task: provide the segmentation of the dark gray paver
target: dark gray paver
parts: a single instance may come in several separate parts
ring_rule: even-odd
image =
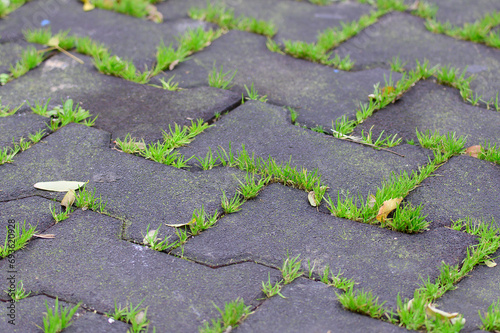
[[[159,24],[107,10],[97,9],[87,12],[83,11],[81,2],[70,0],[41,0],[28,3],[12,13],[6,18],[0,28],[0,34],[6,37],[11,37],[23,38],[22,31],[28,29],[40,29],[45,20],[51,22],[42,27],[51,28],[53,33],[70,29],[70,34],[78,35],[83,37],[88,36],[95,40],[105,44],[112,52],[122,58],[133,60],[135,65],[143,69],[146,64],[150,69],[156,54],[156,47],[163,41],[167,45],[171,43],[176,43],[176,38],[188,29],[196,28],[200,26],[208,26],[204,23],[188,19],[182,19],[172,22]]]
[[[209,47],[193,56],[191,60],[182,63],[171,72],[167,74],[168,78],[175,74],[175,81],[179,82],[182,87],[208,86],[208,75],[212,70],[215,61],[218,69],[222,65],[225,71],[238,71],[233,81],[234,87],[230,89],[240,94],[245,92],[244,85],[250,86],[252,82],[261,96],[267,95],[272,104],[292,106],[298,110],[299,116],[296,121],[312,126],[321,125],[325,128],[331,127],[332,121],[343,115],[354,117],[359,103],[368,101],[368,95],[373,92],[373,85],[379,82],[384,82],[384,75],[389,76],[389,70],[376,69],[351,73],[337,70],[329,67],[269,51],[266,46],[266,37],[239,31],[232,31],[216,40]],[[400,74],[393,74],[394,79],[398,79]]]
[[[436,17],[437,21],[449,21],[455,25],[461,25],[465,23],[471,23],[484,17],[485,15],[494,11],[500,11],[500,2],[493,0],[470,1],[466,0],[433,0],[428,2],[435,4],[439,7]]]
[[[274,38],[276,40],[281,41],[285,39],[295,40],[299,40],[307,42],[315,42],[318,34],[328,28],[341,27],[341,22],[346,22],[357,21],[363,14],[368,14],[373,8],[367,5],[354,2],[340,2],[325,6],[320,6],[314,5],[306,1],[299,2],[286,0],[242,0],[237,1],[231,0],[223,0],[218,2],[234,10],[236,18],[241,15],[253,17],[259,20],[264,20],[273,23],[276,27],[278,31]],[[187,13],[191,7],[206,8],[207,1],[203,0],[175,0],[160,3],[157,7],[166,19],[174,19],[184,17],[188,17]]]
[[[237,178],[243,174],[238,170],[222,168],[201,173],[192,173],[108,148],[110,138],[108,133],[81,125],[70,124],[51,135],[38,144],[16,156],[15,163],[0,165],[0,201],[38,194],[50,198],[56,197],[60,201],[64,193],[55,195],[51,192],[36,190],[32,185],[38,182],[64,180],[88,181],[87,188],[92,191],[95,187],[97,196],[101,195],[107,202],[106,210],[115,215],[126,219],[130,223],[125,233],[129,237],[141,242],[146,232],[146,226],[150,223],[152,229],[163,223],[185,223],[191,219],[193,211],[204,205],[206,211],[212,213],[219,207],[222,188],[228,193],[234,193],[238,184]],[[174,234],[172,228],[163,227],[160,233]]]
[[[281,108],[263,103],[250,101],[246,103],[221,118],[214,126],[199,136],[192,144],[179,150],[188,156],[196,155],[204,158],[210,146],[213,153],[219,145],[227,151],[231,142],[233,152],[245,145],[246,150],[266,159],[271,156],[279,162],[288,162],[291,155],[293,164],[300,167],[305,167],[311,170],[317,168],[324,182],[331,188],[330,192],[335,197],[338,190],[355,194],[359,192],[366,196],[370,192],[374,193],[385,177],[389,178],[392,172],[399,172],[403,170],[411,171],[428,162],[428,156],[426,151],[410,145],[403,145],[391,149],[406,156],[402,157],[383,151],[377,151],[372,148],[338,139],[306,129],[291,125],[288,112]],[[199,164],[196,160],[193,164]]]
[[[86,62],[83,66],[62,53],[44,62],[39,68],[12,82],[1,88],[2,100],[4,104],[19,105],[23,100],[28,100],[32,103],[37,100],[44,101],[51,97],[51,105],[61,105],[61,99],[71,98],[79,103],[93,115],[98,116],[95,126],[112,133],[113,140],[117,137],[124,138],[128,132],[136,138],[144,138],[146,142],[153,142],[162,138],[162,130],[175,123],[182,125],[190,124],[189,118],[193,119],[202,118],[207,120],[213,117],[216,112],[221,112],[231,108],[239,103],[241,99],[240,95],[224,90],[207,87],[179,91],[175,92],[126,81],[120,78],[101,74],[93,67],[91,57],[80,57]]]
[[[218,313],[212,302],[221,307],[228,302],[240,297],[248,304],[256,304],[256,299],[262,297],[261,281],[267,280],[269,272],[274,282],[280,276],[281,272],[252,263],[247,263],[214,269],[162,253],[118,239],[122,228],[120,221],[92,212],[77,211],[68,219],[51,228],[50,232],[57,236],[53,239],[31,242],[26,249],[16,253],[16,266],[27,290],[50,295],[57,295],[63,299],[75,303],[80,301],[102,313],[114,311],[114,301],[125,306],[126,301],[136,305],[144,298],[143,306],[148,308],[148,317],[158,332],[195,332],[202,321],[217,317]]]
[[[7,39],[3,39],[0,35],[0,73],[10,73],[9,69],[11,65],[15,67],[15,64],[20,58],[22,51],[30,45],[34,45],[24,42],[26,41],[11,41]]]
[[[468,65],[468,74],[474,74],[477,78],[470,84],[474,91],[487,100],[496,96],[500,89],[500,50],[488,47],[484,45],[455,39],[444,35],[431,33],[425,28],[423,19],[404,13],[392,13],[381,18],[379,22],[366,29],[357,36],[347,41],[335,50],[342,56],[350,55],[352,60],[356,60],[355,70],[380,67],[387,67],[394,57],[399,56],[402,62],[408,61],[407,68],[415,67],[417,58],[421,63],[427,58],[431,66],[439,64],[457,67],[462,71]]]
[[[481,311],[483,317],[492,303],[497,302],[500,298],[500,264],[492,268],[482,265],[477,267],[457,285],[457,289],[447,293],[437,301],[441,309],[450,312],[458,312],[464,315],[466,322],[464,332],[471,331],[482,325],[482,323],[477,311]],[[497,262],[500,251],[498,251],[491,256]]]
[[[60,208],[58,203],[39,197],[29,197],[26,198],[4,202],[0,202],[0,239],[3,243],[7,235],[7,230],[6,228],[9,224],[9,220],[14,220],[16,225],[17,224],[21,226],[25,223],[26,229],[30,226],[36,226],[37,233],[41,233],[54,224],[54,220],[50,211],[50,206],[55,207],[57,212],[60,212]]]
[[[18,143],[23,138],[28,141],[28,135],[37,133],[40,130],[45,130],[45,133],[51,133],[48,126],[50,119],[38,115],[31,112],[22,112],[18,111],[17,113],[11,116],[4,117],[0,117],[0,149],[4,147],[14,147],[14,142]],[[17,107],[17,105],[13,106],[11,104],[10,109]]]
[[[8,306],[12,303],[9,302],[2,303],[0,310],[0,331],[7,332],[37,333],[41,331],[37,326],[43,327],[43,319],[47,310],[46,303],[54,310],[55,299],[42,295],[37,296],[32,296],[22,300],[14,304],[15,317],[14,326],[8,322],[13,319],[8,316],[11,310]],[[110,332],[116,333],[120,332],[124,332],[128,329],[129,325],[119,321],[111,323],[104,317],[95,313],[87,312],[80,308],[73,318],[73,322],[70,327],[65,329],[64,332],[97,332],[101,333]],[[70,304],[60,300],[58,304],[68,308],[72,308],[77,304]]]
[[[373,127],[373,133],[377,138],[382,130],[386,134],[396,134],[404,139],[417,141],[416,128],[421,132],[438,130],[442,135],[451,132],[455,132],[457,136],[467,136],[467,146],[482,144],[486,141],[493,143],[499,142],[498,130],[500,127],[500,113],[480,107],[476,107],[464,102],[457,89],[437,84],[434,80],[426,80],[418,83],[406,93],[396,102],[377,112],[360,125],[356,127],[354,133],[359,136],[362,131],[366,133]]]
[[[458,264],[464,257],[467,246],[475,242],[474,237],[466,234],[445,228],[441,228],[415,235],[409,235],[373,226],[334,217],[317,211],[307,203],[307,194],[302,191],[285,187],[279,184],[269,185],[256,199],[246,202],[241,211],[224,217],[213,228],[190,240],[186,244],[184,254],[187,258],[214,266],[218,266],[247,260],[277,267],[281,267],[288,250],[290,256],[301,255],[303,270],[308,271],[307,261],[316,262],[315,271],[320,273],[327,264],[335,275],[340,269],[344,272],[343,276],[359,283],[357,287],[371,290],[383,300],[387,300],[393,306],[398,292],[403,296],[410,297],[421,281],[420,277],[434,279],[439,275],[439,267],[442,261],[451,264]]]
[[[423,213],[428,214],[428,219],[434,221],[431,227],[450,225],[452,221],[469,217],[476,219],[483,219],[487,222],[491,222],[491,217],[500,222],[500,212],[498,208],[500,204],[500,190],[498,186],[500,182],[500,166],[490,162],[473,158],[469,156],[461,156],[452,158],[435,172],[436,176],[427,178],[413,191],[405,199],[415,204],[424,204]]]
[[[342,292],[320,282],[316,282],[300,277],[291,284],[284,287],[281,292],[286,298],[276,296],[266,301],[235,330],[239,333],[248,332],[308,332],[312,333],[337,332],[366,332],[368,327],[371,332],[404,332],[408,330],[396,326],[345,310],[337,300],[336,292]]]

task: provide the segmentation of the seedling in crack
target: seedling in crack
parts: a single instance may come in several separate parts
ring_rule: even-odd
[[[389,312],[383,306],[386,302],[379,304],[378,297],[373,296],[371,292],[366,292],[362,289],[361,291],[354,291],[353,288],[348,288],[345,292],[341,294],[337,294],[338,301],[348,310],[362,314],[367,315],[373,318],[382,318],[383,315]]]
[[[249,89],[245,84],[244,87],[247,93],[247,97],[243,97],[242,95],[242,99],[250,100],[254,100],[262,102],[267,102],[267,95],[261,96],[258,93],[254,86],[254,85],[253,81]]]
[[[179,87],[179,83],[177,82],[172,82],[172,81],[175,77],[175,75],[174,75],[168,79],[168,81],[163,80],[165,79],[160,79],[161,85],[162,83],[162,88],[169,91],[178,91],[182,89],[180,88]]]
[[[271,181],[271,176],[265,177],[261,177],[257,183],[255,180],[255,173],[250,176],[248,172],[245,176],[245,184],[238,179],[240,183],[240,187],[237,191],[247,200],[251,199],[257,196],[260,190],[267,184]]]
[[[488,308],[487,312],[483,314],[479,311],[479,315],[481,319],[482,323],[482,325],[480,328],[486,331],[500,331],[500,299],[496,302],[492,303]]]
[[[213,168],[219,164],[216,164],[217,160],[217,159],[212,152],[210,147],[209,146],[209,150],[206,155],[205,158],[199,158],[195,156],[195,159],[199,162],[202,169],[205,170],[209,170]]]
[[[237,70],[233,71],[231,76],[231,71],[226,72],[224,73],[222,64],[219,71],[218,72],[214,62],[213,68],[212,72],[209,73],[208,78],[209,86],[212,87],[222,89],[229,89],[234,85],[231,85],[231,83],[237,73]]]
[[[36,231],[36,226],[31,226],[31,224],[27,230],[26,227],[26,220],[22,225],[19,223],[15,223],[13,231],[11,226],[10,229],[8,224],[6,227],[7,231],[6,236],[3,247],[0,245],[0,257],[3,258],[7,257],[10,254],[25,247],[29,240],[32,238]],[[13,235],[13,238],[8,236]]]
[[[105,207],[106,209],[107,202],[103,200],[101,196],[97,197],[95,188],[92,192],[86,189],[86,184],[76,195],[75,201],[75,205],[83,210],[89,209],[93,211],[102,213],[106,212]]]
[[[57,297],[55,301],[54,310],[49,306],[45,300],[46,311],[45,316],[43,319],[44,327],[42,328],[37,325],[39,328],[43,329],[45,333],[56,333],[60,332],[72,324],[72,318],[77,311],[81,303],[79,303],[74,307],[70,309],[59,305],[58,299]]]
[[[151,248],[156,251],[163,251],[167,250],[171,248],[175,248],[178,244],[178,242],[169,243],[169,238],[171,237],[166,237],[163,241],[159,238],[157,237],[160,229],[161,225],[155,230],[149,230],[150,225],[148,224],[146,232],[146,235],[144,236],[143,243]]]
[[[20,147],[16,146],[14,148],[10,147],[6,147],[0,150],[0,165],[7,163],[11,163],[16,154],[20,151]]]
[[[301,265],[301,260],[299,260],[300,254],[296,257],[294,258],[290,258],[287,252],[287,259],[285,260],[281,269],[282,274],[283,278],[283,282],[285,285],[290,283],[292,282],[297,278],[303,275],[303,272],[300,271]]]
[[[147,308],[139,308],[145,299],[144,299],[134,307],[131,303],[123,308],[122,308],[121,304],[117,305],[115,299],[115,312],[112,314],[108,313],[107,316],[116,320],[122,321],[131,325],[130,332],[137,333],[146,331],[150,323],[149,319],[147,319]]]
[[[4,290],[4,292],[8,294],[11,298],[13,301],[17,302],[27,297],[32,293],[30,292],[26,294],[26,290],[24,287],[22,280],[19,280],[15,288],[8,290]]]
[[[273,296],[278,295],[283,298],[287,298],[280,293],[282,287],[281,282],[283,281],[279,281],[274,284],[272,284],[270,277],[270,273],[268,273],[268,281],[266,282],[262,281],[262,290],[264,293],[268,298]]]
[[[69,214],[71,213],[71,208],[69,208],[63,211],[60,211],[58,214],[56,207],[52,208],[51,204],[49,207],[50,207],[51,213],[54,219],[56,224],[68,218],[69,218]]]
[[[187,225],[189,226],[191,235],[195,236],[207,229],[211,227],[217,222],[219,215],[217,209],[211,217],[206,213],[203,204],[200,209],[196,209],[193,213],[191,222]]]
[[[251,312],[251,307],[245,305],[243,299],[238,298],[234,301],[230,302],[226,302],[222,311],[214,302],[214,305],[218,311],[221,315],[221,319],[212,319],[211,323],[205,322],[203,326],[199,328],[199,333],[217,333],[228,332],[239,325]]]
[[[234,213],[241,210],[241,207],[245,200],[241,198],[238,192],[230,199],[227,197],[225,191],[222,191],[221,205],[225,213],[228,214]]]

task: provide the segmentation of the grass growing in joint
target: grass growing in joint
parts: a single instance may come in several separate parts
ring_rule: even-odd
[[[86,185],[81,189],[79,191],[75,197],[75,205],[80,208],[84,210],[89,209],[93,211],[104,213],[106,212],[105,208],[106,208],[107,203],[103,200],[101,196],[97,197],[95,188],[92,192],[87,190]]]
[[[222,4],[218,4],[212,5],[208,0],[206,8],[201,8],[191,7],[188,13],[191,18],[197,20],[201,20],[217,24],[224,30],[233,30],[233,29],[251,32],[269,37],[273,37],[277,31],[274,24],[264,21],[255,19],[255,18],[243,16],[236,18],[233,9],[228,8]]]
[[[40,328],[44,330],[45,333],[57,333],[62,331],[68,327],[72,324],[72,318],[82,303],[78,303],[74,308],[66,308],[59,304],[57,297],[55,301],[54,310],[49,306],[45,300],[46,311],[45,316],[43,319],[43,328],[42,328],[37,325]]]
[[[115,302],[115,312],[112,314],[106,314],[108,317],[128,323],[131,325],[130,331],[133,333],[137,333],[146,331],[150,323],[149,319],[147,319],[147,308],[139,308],[144,301],[144,299],[134,307],[131,303],[123,308]]]
[[[378,319],[389,313],[383,306],[385,302],[379,304],[378,297],[374,296],[371,292],[366,292],[362,289],[361,291],[354,291],[353,288],[348,288],[345,292],[341,294],[337,294],[338,301],[347,309],[351,311],[366,315]]]
[[[221,65],[220,69],[218,72],[214,62],[213,70],[209,74],[208,78],[209,86],[221,89],[229,89],[234,85],[230,85],[232,80],[233,80],[237,72],[237,70],[233,71],[232,75],[231,76],[231,71],[229,71],[225,73],[223,71],[223,66]]]
[[[222,191],[221,205],[225,213],[228,214],[234,213],[241,210],[241,207],[245,200],[241,198],[238,192],[230,199],[227,197],[225,191]]]
[[[218,307],[214,304],[216,308],[221,315],[221,318],[217,319],[212,319],[210,323],[205,321],[204,325],[199,328],[199,333],[219,333],[228,332],[232,329],[236,327],[251,313],[251,307],[245,305],[242,299],[239,298],[234,301],[230,302],[226,302],[223,310]]]
[[[3,247],[0,245],[0,257],[4,258],[12,253],[25,247],[28,242],[36,232],[36,226],[30,226],[26,229],[26,220],[21,226],[18,222],[11,226],[10,224],[6,226],[7,232]],[[14,236],[9,238],[9,234]]]
[[[300,271],[301,265],[301,261],[303,260],[299,260],[300,255],[294,258],[290,258],[287,252],[287,257],[283,263],[281,270],[281,271],[283,278],[283,282],[285,285],[290,283],[292,282],[297,278],[303,275],[303,272]]]
[[[488,308],[487,312],[483,314],[479,313],[482,322],[482,326],[480,328],[486,331],[500,331],[500,299],[496,302],[492,303]]]
[[[19,280],[17,284],[14,289],[6,290],[3,291],[8,294],[11,298],[12,300],[16,302],[21,300],[27,297],[32,293],[30,292],[26,294],[26,289],[24,288],[22,280]]]

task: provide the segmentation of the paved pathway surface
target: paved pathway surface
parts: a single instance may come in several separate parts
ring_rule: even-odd
[[[278,32],[271,38],[283,51],[271,52],[268,37],[235,29],[222,29],[219,36],[183,60],[139,83],[99,72],[91,55],[67,49],[84,63],[56,50],[46,51],[41,62],[19,77],[12,76],[12,65],[21,60],[23,49],[43,50],[45,46],[27,42],[22,31],[50,27],[52,34],[68,30],[68,35],[89,38],[104,45],[109,52],[146,73],[156,65],[157,48],[161,43],[177,47],[184,42],[178,37],[197,29],[221,29],[216,23],[190,18],[190,7],[206,8],[206,0],[164,0],[153,7],[164,19],[159,23],[106,9],[83,10],[83,3],[76,0],[32,0],[0,19],[0,154],[16,153],[11,160],[0,163],[0,274],[0,332],[40,332],[49,309],[59,306],[68,309],[79,305],[66,332],[213,332],[261,332],[392,332],[418,329],[439,332],[500,330],[500,268],[498,256],[500,209],[500,48],[430,32],[424,19],[411,11],[420,1],[400,1],[406,11],[390,10],[331,50],[328,58],[349,56],[354,65],[349,71],[288,55],[284,48],[289,40],[316,44],[319,32],[340,28],[377,10],[376,1],[333,1],[324,7],[304,0],[222,0],[240,22],[245,16],[274,23]],[[500,1],[430,0],[439,7],[435,20],[465,27],[500,11]],[[397,89],[409,73],[427,60],[429,67],[458,69],[454,83],[472,77],[467,97],[453,82],[446,86],[436,73],[417,82],[363,119],[358,111]],[[61,180],[88,182],[84,188],[100,198],[104,206],[62,208],[60,202],[66,193],[34,189],[34,183]],[[452,321],[421,312],[421,323],[412,326],[401,318],[405,309],[417,313],[418,307],[398,304],[398,297],[406,301],[427,290],[429,296],[420,309],[430,303],[449,313],[458,312],[466,322],[453,326]],[[418,131],[467,138],[461,149],[435,164],[437,152],[419,141]],[[419,232],[405,233],[387,221],[396,221],[401,207],[421,207],[420,216],[430,223]],[[60,109],[69,98],[96,118],[92,127],[76,120],[52,128],[63,116]],[[360,303],[348,309],[340,301],[347,296],[358,297],[369,291],[383,304],[382,315],[369,314]],[[241,299],[251,312],[231,325],[213,326],[229,303]],[[356,210],[377,212],[385,200],[401,196],[404,202],[385,221],[355,214]],[[405,183],[398,174],[414,178],[431,164],[434,171],[397,196],[380,199],[382,191]],[[198,122],[210,125],[174,147],[164,147],[174,130]],[[209,84],[209,73],[220,66],[234,78],[226,90]],[[9,239],[27,233],[30,224],[41,237],[33,236],[22,249],[10,252]],[[297,258],[299,274],[291,283],[284,281],[284,261]],[[156,252],[145,238],[150,230],[158,230],[157,243],[166,238],[173,246]],[[492,232],[481,258],[465,269],[471,254],[481,252],[486,238],[461,224]],[[498,156],[484,159],[464,153],[465,148],[480,145]],[[481,318],[497,301],[496,328],[485,327]],[[110,318],[118,306],[139,306],[131,318]],[[242,186],[252,180],[262,185],[255,197],[243,199]],[[375,138],[395,135],[402,140],[395,147],[374,145]],[[238,211],[229,212],[223,205],[226,197],[243,201]],[[343,136],[335,133],[335,123],[357,120]],[[354,203],[343,215],[331,207],[351,197]],[[28,297],[11,302],[12,285],[25,290]],[[42,103],[56,113],[35,114],[31,106]],[[279,284],[280,294],[265,294],[264,283]],[[272,164],[295,175],[278,176],[270,170]],[[162,89],[162,82],[171,79],[180,89]],[[451,278],[445,267],[456,267],[463,275]],[[160,160],[146,153],[164,146]],[[391,66],[397,56],[404,65],[400,72]],[[317,206],[310,197],[327,189]],[[487,34],[500,34],[500,26],[487,26]],[[12,225],[27,227],[14,237]],[[252,100],[249,87],[253,84],[259,96]],[[133,151],[127,151],[121,141],[130,142]],[[371,132],[374,141],[360,139]],[[206,225],[196,232],[196,220]],[[53,215],[69,213],[63,221]],[[432,293],[433,284],[444,291]],[[379,96],[369,96],[377,86]],[[338,281],[351,281],[348,288]],[[40,141],[31,138],[40,132]],[[6,114],[20,105],[18,112]]]

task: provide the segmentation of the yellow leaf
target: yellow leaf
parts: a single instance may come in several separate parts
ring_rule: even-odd
[[[55,238],[55,235],[53,234],[34,234],[33,237],[36,237],[44,239],[51,239]]]
[[[55,37],[50,38],[47,44],[48,46],[57,47],[59,46],[59,38],[57,36],[53,36]]]
[[[485,263],[486,266],[492,268],[496,266],[498,264],[492,260],[486,260]]]
[[[195,223],[196,221],[197,220],[194,219],[190,220],[190,221],[186,223],[174,224],[165,224],[166,226],[173,227],[177,228],[180,227]]]
[[[82,0],[84,4],[83,6],[83,10],[86,11],[90,11],[96,8],[95,7],[89,0]]]
[[[448,320],[453,324],[459,321],[463,324],[465,323],[465,319],[458,313],[449,313],[438,309],[432,304],[427,304],[426,309],[425,308],[426,312],[427,315],[437,319],[444,320]]]
[[[70,190],[76,190],[85,185],[85,182],[67,181],[55,181],[53,182],[41,182],[34,184],[34,187],[38,189],[43,190],[57,192],[66,192]]]
[[[466,154],[472,157],[477,158],[480,153],[482,148],[481,147],[480,145],[476,145],[474,146],[468,147],[465,151]]]
[[[174,61],[169,65],[169,70],[173,70],[174,69],[176,65],[178,65],[180,61],[178,59]]]
[[[388,215],[390,213],[397,208],[403,199],[402,197],[400,198],[395,198],[388,200],[384,201],[382,206],[380,208],[376,217],[377,221],[384,222]]]
[[[73,204],[75,200],[75,191],[71,189],[70,189],[63,198],[60,205],[66,208],[66,210],[70,208]]]
[[[317,203],[315,197],[315,193],[314,191],[310,191],[308,194],[308,200],[311,206],[316,207],[317,205]]]

